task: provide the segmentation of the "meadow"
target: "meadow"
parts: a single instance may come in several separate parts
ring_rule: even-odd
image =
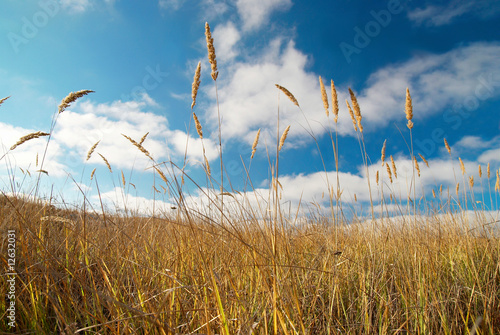
[[[384,202],[370,201],[368,214],[358,213],[342,200],[342,188],[327,185],[330,207],[310,215],[288,213],[280,204],[281,185],[279,172],[280,152],[286,142],[291,127],[278,124],[275,148],[268,148],[270,179],[268,200],[256,204],[251,193],[231,192],[222,172],[216,181],[211,170],[224,170],[221,124],[219,115],[219,166],[211,166],[205,157],[206,185],[198,187],[205,192],[208,207],[194,207],[186,202],[185,181],[200,185],[185,172],[186,165],[155,161],[147,149],[146,137],[135,139],[124,135],[130,143],[130,150],[138,150],[150,159],[152,168],[163,184],[154,186],[167,191],[177,210],[150,214],[110,212],[101,204],[95,208],[87,198],[75,210],[54,199],[40,199],[38,185],[30,194],[17,194],[3,189],[0,198],[1,261],[4,265],[0,285],[3,293],[11,290],[6,273],[15,272],[15,328],[9,322],[10,299],[0,300],[0,332],[5,333],[34,334],[440,334],[500,334],[500,236],[493,212],[474,205],[474,179],[467,175],[461,159],[456,161],[462,168],[454,189],[436,186],[431,198],[416,198],[415,185],[420,173],[420,165],[428,163],[424,157],[409,151],[413,167],[412,187],[407,195],[391,193],[384,183],[390,185],[397,176],[397,167],[392,158],[385,157],[385,143],[380,154],[384,167],[375,175],[367,174],[369,194],[382,193]],[[84,90],[68,94],[60,104],[49,132],[36,132],[23,137],[4,154],[12,154],[27,141],[50,138],[60,114],[74,102],[93,91]],[[350,101],[342,111],[351,116],[366,170],[369,164],[363,137],[362,108],[349,88]],[[488,166],[479,167],[484,197],[497,201],[500,191],[500,175]],[[335,128],[340,110],[332,80],[330,98],[320,77],[321,92],[326,112]],[[192,86],[192,117],[198,136],[203,140],[203,128],[195,112],[201,67],[198,63]],[[209,24],[205,28],[212,79],[217,86],[218,69]],[[413,126],[411,93],[406,89],[405,117],[410,138]],[[331,130],[332,152],[338,167],[339,150],[336,130]],[[276,90],[300,108],[299,101],[284,86],[276,85]],[[15,267],[10,264],[10,232],[15,232]],[[258,132],[252,147],[252,157],[260,149]],[[94,155],[98,142],[87,151],[87,159]],[[451,150],[445,139],[444,144],[453,160]],[[44,178],[42,166],[37,178]]]

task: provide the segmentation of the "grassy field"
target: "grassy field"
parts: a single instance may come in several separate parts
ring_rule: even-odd
[[[371,215],[344,215],[350,205],[342,202],[340,187],[330,192],[331,208],[314,215],[295,217],[280,208],[279,156],[290,127],[278,127],[275,155],[269,168],[272,176],[269,199],[256,207],[249,198],[225,191],[228,180],[214,180],[207,159],[204,164],[210,208],[193,208],[186,203],[182,179],[189,179],[182,167],[155,161],[143,145],[144,138],[137,141],[128,137],[132,150],[139,150],[148,157],[172,197],[177,210],[148,216],[131,214],[121,215],[91,208],[86,200],[74,210],[36,197],[38,189],[27,195],[2,192],[0,199],[1,260],[4,265],[3,274],[16,271],[15,302],[15,329],[9,325],[9,299],[0,299],[0,329],[3,333],[62,334],[84,333],[89,334],[500,334],[500,241],[495,218],[486,210],[463,206],[473,201],[472,180],[464,173],[454,190],[433,190],[433,200],[415,199],[415,186],[408,195],[384,194],[387,203],[371,203]],[[361,109],[352,90],[348,106],[368,170],[367,154],[364,148]],[[498,171],[490,173],[489,166],[482,179],[489,186],[483,195],[496,200],[500,191]],[[320,78],[325,107],[336,124],[339,110],[334,88],[329,99]],[[206,29],[208,51],[213,81],[217,84],[217,65],[208,24]],[[92,91],[80,91],[69,95],[62,102],[57,113],[62,113],[73,102]],[[34,133],[22,138],[9,152],[26,142],[41,137],[49,137],[56,125],[55,120],[49,133]],[[388,159],[383,171],[386,184],[397,176],[395,164]],[[15,269],[9,270],[10,233],[15,235]],[[412,107],[410,93],[407,89],[406,114],[410,136],[412,127]],[[366,186],[379,185],[370,194],[383,191],[378,172]],[[200,71],[198,67],[193,83],[193,110],[199,85]],[[203,138],[202,125],[193,111],[193,119],[198,135]],[[416,156],[410,152],[414,167],[414,182],[420,172]],[[292,93],[278,85],[277,89],[299,106]],[[0,282],[2,292],[10,292],[7,275]],[[339,148],[334,144],[332,152],[337,160]],[[387,209],[398,205],[400,215]],[[333,130],[331,142],[336,144],[336,134]],[[252,148],[258,151],[258,136]],[[86,155],[92,155],[97,143]],[[385,161],[385,147],[381,159]]]

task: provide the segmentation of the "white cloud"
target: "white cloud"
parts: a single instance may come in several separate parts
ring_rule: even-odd
[[[177,10],[184,4],[185,0],[159,0],[158,4],[160,9],[164,9],[176,11]]]
[[[60,1],[62,8],[63,8],[75,13],[80,13],[92,8],[92,3],[88,0],[60,0]]]
[[[42,137],[30,140],[20,145],[10,152],[9,150],[21,137],[40,130],[27,129],[12,126],[8,124],[0,123],[0,127],[2,131],[0,134],[1,152],[0,157],[4,156],[0,161],[0,168],[1,174],[6,175],[12,171],[16,171],[20,168],[31,173],[41,169],[41,168],[49,173],[49,176],[64,176],[68,170],[67,166],[71,164],[71,157],[67,157],[62,154],[60,144],[52,140],[48,147],[46,157],[42,165],[42,160],[46,146],[48,137]],[[38,153],[38,167],[35,161]]]
[[[229,61],[238,55],[239,51],[236,46],[240,39],[241,38],[240,33],[232,22],[228,22],[224,25],[217,25],[213,31],[214,45],[217,52],[217,56],[220,61],[225,62]]]
[[[276,10],[286,10],[290,8],[292,4],[291,0],[268,0],[264,1],[256,0],[236,0],[236,4],[238,12],[243,22],[243,28],[245,31],[258,29],[264,24],[266,24],[272,12]]]
[[[405,90],[409,86],[413,101],[415,127],[419,126],[419,120],[436,113],[445,113],[452,123],[451,126],[456,126],[452,117],[461,117],[457,112],[472,114],[480,106],[482,102],[500,95],[500,57],[500,43],[475,43],[468,46],[460,47],[443,54],[428,54],[415,57],[401,64],[391,64],[374,72],[369,78],[364,89],[358,90],[354,87],[362,112],[365,131],[373,131],[396,120],[404,122]],[[253,141],[256,130],[262,128],[263,140],[272,137],[276,133],[278,102],[278,91],[273,84],[279,84],[285,87],[296,97],[303,111],[291,104],[286,96],[280,93],[280,123],[283,129],[288,125],[292,125],[289,135],[292,142],[309,138],[309,126],[316,135],[324,133],[328,124],[322,102],[317,75],[307,70],[308,56],[296,49],[293,42],[284,43],[281,39],[274,39],[261,55],[252,55],[247,62],[235,62],[227,67],[228,78],[220,74],[218,94],[220,110],[223,118],[223,139],[242,138],[249,143]],[[348,96],[347,87],[336,82],[340,110],[338,131],[341,135],[353,134],[353,128],[344,103]],[[212,105],[208,110],[208,116],[214,125],[218,117],[216,106]],[[323,78],[326,83],[328,95],[330,95],[329,79]],[[214,90],[210,84],[209,93],[214,102]],[[304,122],[306,117],[309,123]]]
[[[427,4],[424,8],[417,8],[409,12],[408,15],[409,19],[419,25],[424,23],[428,26],[441,26],[450,24],[458,18],[466,14],[483,19],[487,19],[496,16],[500,11],[500,1],[496,0],[480,0],[476,1],[456,0],[452,0],[442,5],[436,5],[432,3]]]

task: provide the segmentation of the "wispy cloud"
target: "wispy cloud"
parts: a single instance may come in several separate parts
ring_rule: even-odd
[[[451,0],[444,4],[439,5],[429,2],[422,8],[418,8],[411,11],[408,14],[409,19],[419,25],[424,24],[428,26],[441,26],[450,24],[455,20],[465,15],[472,16],[481,19],[487,19],[495,16],[500,13],[500,1],[496,0],[481,0],[477,1],[455,0]]]

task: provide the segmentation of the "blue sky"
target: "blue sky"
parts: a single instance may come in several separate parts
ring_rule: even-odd
[[[462,184],[458,156],[464,161],[468,175],[475,176],[477,195],[487,188],[487,180],[478,176],[478,165],[491,164],[491,184],[494,188],[495,172],[500,166],[500,34],[500,1],[390,1],[204,0],[57,0],[23,1],[3,0],[0,13],[0,98],[12,96],[0,106],[0,138],[3,154],[21,137],[33,131],[50,131],[51,120],[61,100],[70,92],[88,88],[96,92],[79,100],[59,116],[43,167],[49,174],[42,176],[42,195],[58,194],[69,202],[81,201],[80,187],[90,199],[97,200],[97,189],[89,174],[95,167],[100,192],[118,206],[151,208],[153,198],[169,203],[168,194],[156,194],[151,187],[162,183],[151,171],[148,159],[121,136],[122,132],[138,141],[148,131],[144,146],[158,162],[171,161],[182,166],[187,137],[189,136],[187,173],[202,187],[208,186],[203,170],[203,145],[191,124],[191,85],[197,63],[202,62],[201,85],[195,110],[203,126],[205,151],[215,180],[219,180],[217,115],[215,87],[210,75],[204,32],[205,21],[211,24],[219,70],[217,84],[222,130],[225,172],[235,191],[245,191],[245,174],[241,160],[249,168],[252,142],[259,128],[262,136],[249,173],[255,189],[267,200],[270,170],[265,145],[274,158],[278,109],[280,114],[280,133],[290,124],[290,133],[281,153],[279,168],[284,201],[327,204],[327,179],[335,189],[336,174],[330,134],[335,128],[332,116],[327,118],[322,103],[318,77],[323,77],[330,97],[330,79],[335,82],[339,98],[338,130],[340,183],[344,203],[354,203],[354,193],[360,204],[369,201],[368,188],[357,137],[345,104],[350,86],[357,95],[361,109],[371,182],[378,169],[389,192],[407,194],[411,171],[408,131],[404,112],[406,87],[410,88],[414,109],[413,141],[415,154],[421,153],[429,162],[429,169],[420,162],[422,173],[416,184],[419,195],[427,195],[442,184],[454,190],[457,179]],[[26,192],[36,183],[35,157],[44,155],[46,137],[23,144],[0,160],[1,189],[10,191],[12,175]],[[381,167],[380,150],[387,138],[387,155],[395,158],[400,178],[390,185],[385,169]],[[301,108],[295,107],[274,85],[283,85],[296,96]],[[193,200],[202,200],[199,190],[188,182],[186,188]],[[101,141],[91,159],[85,162],[88,149],[97,141]],[[110,174],[97,152],[108,158],[114,173]],[[445,136],[452,147],[452,161],[443,145]],[[128,184],[120,190],[122,170]],[[318,141],[326,171],[311,132]],[[33,174],[24,178],[20,168]],[[487,209],[496,206],[485,199]],[[375,201],[380,202],[380,194],[373,194]]]

